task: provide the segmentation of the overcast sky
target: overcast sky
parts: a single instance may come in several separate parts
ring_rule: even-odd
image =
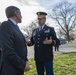
[[[27,23],[29,23],[35,19],[36,19],[37,15],[36,14],[37,11],[44,11],[48,13],[49,13],[49,9],[50,10],[58,3],[63,1],[67,1],[73,3],[75,3],[76,1],[74,0],[0,0],[0,22],[5,21],[3,20],[7,20],[5,13],[5,8],[11,5],[19,7],[21,11],[22,15],[22,24],[21,22],[20,26],[25,26],[29,24]],[[54,22],[52,20],[50,21],[51,25],[55,26],[54,25]],[[49,22],[49,21],[50,20],[46,21]]]

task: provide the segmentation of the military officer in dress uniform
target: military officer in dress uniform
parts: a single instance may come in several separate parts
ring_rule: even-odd
[[[46,71],[46,75],[54,75],[53,70],[53,45],[57,44],[56,43],[56,37],[57,39],[56,34],[53,27],[50,27],[45,24],[46,20],[46,17],[47,13],[43,12],[38,12],[36,13],[38,17],[38,21],[39,27],[33,30],[32,36],[30,40],[32,42],[29,42],[27,41],[28,46],[34,45],[34,52],[35,50],[34,57],[36,65],[36,67],[38,75],[44,75],[44,71]]]

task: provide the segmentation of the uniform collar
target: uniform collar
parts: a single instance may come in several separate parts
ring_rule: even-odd
[[[42,28],[43,29],[45,25],[43,25]]]
[[[44,25],[38,27],[42,27],[42,29],[46,26]]]

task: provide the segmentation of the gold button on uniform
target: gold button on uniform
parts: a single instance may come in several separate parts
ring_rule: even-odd
[[[38,42],[39,44],[39,41]]]

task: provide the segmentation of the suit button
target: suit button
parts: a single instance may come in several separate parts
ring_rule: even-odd
[[[38,46],[39,48],[39,45]]]
[[[39,41],[38,42],[39,44]]]
[[[50,48],[49,50],[51,50]]]
[[[39,34],[38,36],[40,36]]]
[[[39,37],[38,40],[40,39]]]

